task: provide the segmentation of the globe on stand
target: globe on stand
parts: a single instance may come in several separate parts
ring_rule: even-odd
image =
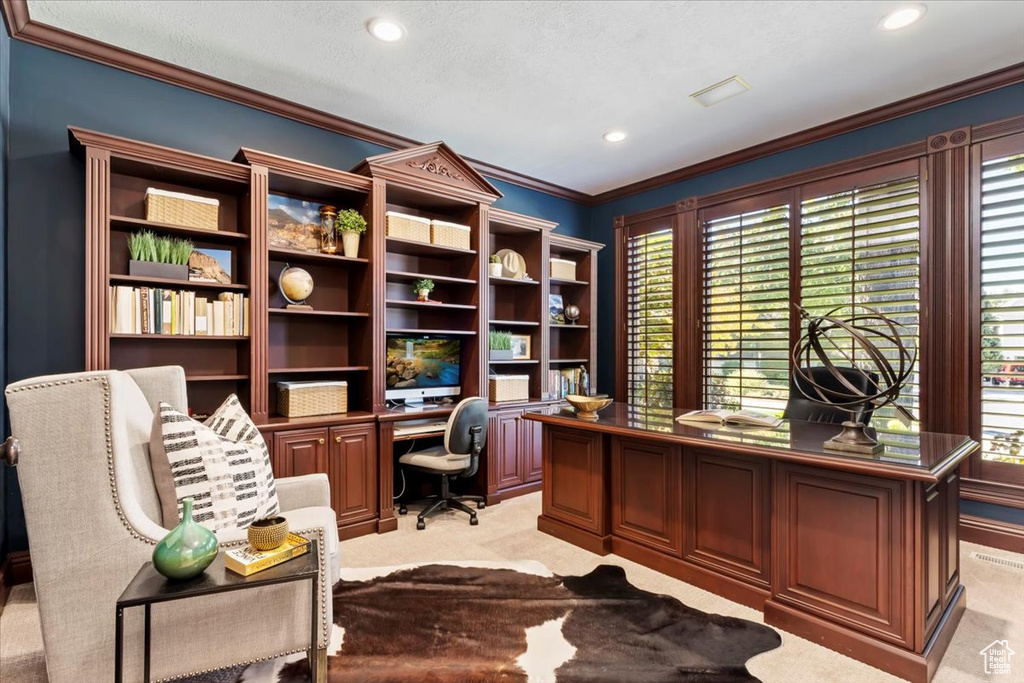
[[[814,317],[797,305],[801,318],[807,321],[807,329],[792,350],[794,385],[811,401],[850,412],[851,419],[843,423],[843,432],[823,443],[825,449],[857,453],[874,454],[883,450],[884,446],[864,430],[866,425],[855,418],[869,405],[874,411],[891,404],[903,416],[912,421],[913,416],[907,409],[896,403],[901,390],[910,378],[917,358],[917,348],[907,348],[898,332],[898,328],[907,329],[874,309],[860,305],[844,305],[833,309],[824,315]],[[847,379],[832,360],[837,357],[845,360],[861,376],[863,391]],[[826,368],[835,382],[828,386],[814,379],[812,365]],[[841,318],[836,314],[847,310],[850,314]]]
[[[564,312],[564,316],[568,323],[575,325],[580,316],[580,309],[574,304],[565,305]]]
[[[288,303],[287,309],[312,309],[312,306],[306,304],[305,300],[311,295],[314,287],[312,276],[306,270],[285,264],[278,278],[278,287],[282,295]]]

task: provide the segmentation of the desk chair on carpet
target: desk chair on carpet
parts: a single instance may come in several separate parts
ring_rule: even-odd
[[[400,456],[399,462],[405,470],[440,475],[440,492],[429,506],[418,514],[417,529],[425,529],[425,518],[437,510],[457,509],[469,514],[471,525],[478,525],[477,513],[462,501],[475,501],[479,510],[485,508],[485,498],[473,495],[452,495],[449,488],[451,480],[459,477],[466,478],[472,477],[478,470],[480,454],[486,442],[487,432],[487,402],[479,397],[471,397],[461,401],[450,415],[446,426],[444,444]],[[398,512],[403,515],[409,511],[403,502]]]
[[[857,408],[852,416],[850,411],[815,402],[807,397],[816,395],[813,387],[793,374],[790,379],[789,397],[783,418],[793,420],[839,424],[849,420],[861,422],[866,425],[870,423],[873,407]],[[861,392],[870,394],[877,391],[878,376],[874,373],[867,373],[867,377],[860,371],[853,368],[839,367],[837,369],[850,384]],[[850,391],[825,367],[813,367],[809,369],[811,378],[815,384],[829,391],[846,393]]]

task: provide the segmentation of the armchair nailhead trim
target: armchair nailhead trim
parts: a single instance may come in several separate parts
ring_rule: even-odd
[[[121,506],[117,491],[112,448],[109,380],[106,375],[88,377],[39,383],[5,390],[6,395],[34,389],[48,388],[86,382],[100,381],[103,389],[104,415],[104,424],[109,482],[113,501],[117,514],[123,525],[132,537],[149,545],[156,545],[157,541],[139,534],[127,519]],[[326,573],[326,563],[323,529],[318,527],[294,532],[301,534],[316,534],[318,554],[319,572],[322,579],[320,589],[320,629],[329,642],[329,634],[326,611],[327,589],[329,578]],[[289,655],[303,650],[295,650],[274,656],[241,663],[247,665],[254,662]],[[235,547],[248,544],[242,540],[218,544],[222,547]],[[318,640],[318,646],[322,648],[328,647],[321,636]],[[208,671],[199,671],[184,676],[206,673]]]
[[[295,649],[266,657],[243,661],[231,666],[248,666],[257,662],[270,660],[305,651],[301,649]],[[205,670],[199,670],[177,676],[170,678],[157,679],[157,683],[168,683],[190,677],[214,672],[220,669],[207,669]]]

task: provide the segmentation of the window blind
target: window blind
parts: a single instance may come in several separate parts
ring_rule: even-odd
[[[790,208],[787,204],[704,221],[703,332],[704,402],[707,408],[745,409],[750,408],[781,412],[785,407],[788,396],[790,290],[789,283],[790,239]]]
[[[982,388],[981,397],[982,456],[985,460],[1024,464],[1024,153],[983,161],[981,173],[981,356]]]
[[[673,233],[671,227],[626,236],[626,257],[627,301],[626,305],[627,379],[628,403],[657,408],[671,408],[673,404],[673,282]]]
[[[800,304],[812,315],[823,314],[836,307],[856,303],[877,309],[905,327],[899,331],[917,348],[919,339],[920,281],[920,202],[918,177],[906,178],[812,197],[801,202]],[[830,351],[830,357],[840,365],[850,365],[850,360],[863,367],[871,367],[869,360],[848,335],[834,333],[830,336],[843,351]],[[897,432],[916,430],[916,426],[907,427],[898,420],[895,409],[887,407],[874,413],[871,424],[878,429]],[[916,370],[902,392],[898,402],[919,416],[919,374]],[[898,359],[894,346],[872,337],[882,352],[895,363]],[[847,315],[849,309],[836,314]]]

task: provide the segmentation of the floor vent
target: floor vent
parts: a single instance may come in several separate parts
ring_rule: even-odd
[[[1024,562],[1013,560],[978,552],[972,552],[971,557],[979,560],[1012,568],[1020,570],[1024,570]]]

